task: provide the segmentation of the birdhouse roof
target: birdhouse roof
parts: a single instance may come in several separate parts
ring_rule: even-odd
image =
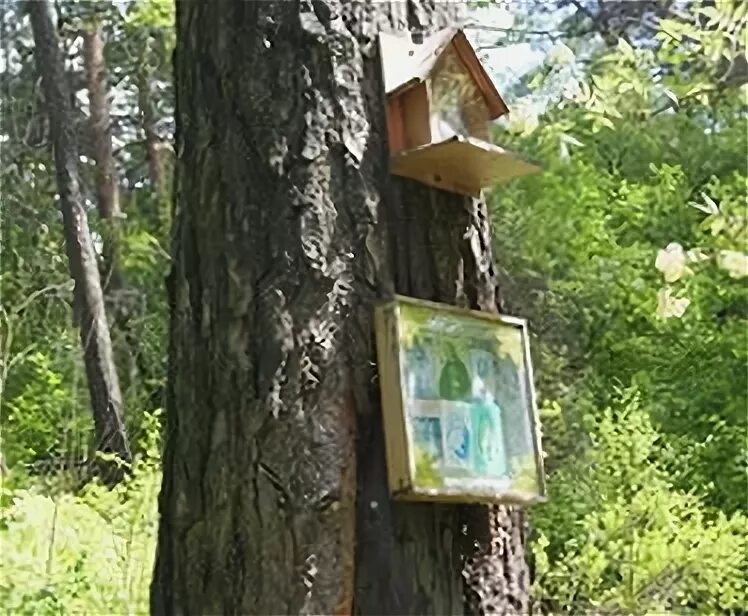
[[[508,112],[507,107],[463,31],[457,28],[446,28],[424,38],[421,44],[413,42],[410,33],[398,34],[379,33],[385,90],[388,96],[399,93],[429,78],[439,59],[451,44],[461,61],[483,95],[490,114],[490,119],[495,119]]]

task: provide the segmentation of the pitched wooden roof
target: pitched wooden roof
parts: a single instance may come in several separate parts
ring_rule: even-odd
[[[393,95],[424,81],[430,76],[441,56],[451,44],[466,69],[476,83],[486,102],[490,115],[490,119],[495,119],[507,113],[508,109],[487,72],[486,72],[475,51],[462,30],[455,28],[446,28],[424,38],[422,43],[414,43],[409,33],[397,34],[379,33],[385,90],[387,95]]]

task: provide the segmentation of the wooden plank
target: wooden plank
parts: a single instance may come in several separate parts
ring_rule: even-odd
[[[431,143],[431,134],[429,118],[429,95],[426,83],[421,83],[398,96],[401,105],[406,147],[410,149]]]
[[[537,399],[534,384],[534,376],[529,343],[529,335],[527,322],[522,325],[524,330],[523,341],[524,348],[525,368],[529,385],[529,390],[528,395],[531,412],[530,417],[530,423],[533,440],[533,450],[537,472],[537,482],[539,494],[543,501],[547,500],[547,489],[545,476],[543,455],[541,443],[541,429],[537,403]]]
[[[394,154],[406,149],[405,131],[403,121],[402,98],[399,96],[388,98],[386,111],[387,117],[388,142],[390,153]]]
[[[375,308],[375,328],[377,347],[377,356],[383,425],[387,462],[388,481],[391,493],[411,490],[413,471],[411,460],[402,391],[400,363],[400,335],[397,303],[395,302]]]
[[[479,195],[482,189],[516,177],[540,171],[540,167],[517,156],[501,147],[476,139],[458,136],[448,140],[400,152],[391,158],[391,172],[396,175],[412,178],[437,188],[474,196]]]
[[[507,492],[500,494],[477,493],[442,487],[429,491],[415,489],[405,491],[393,492],[392,496],[394,500],[410,502],[430,502],[463,503],[504,504],[511,505],[526,506],[548,502],[546,495],[526,495],[516,492]]]
[[[436,310],[461,316],[486,320],[492,322],[521,327],[527,326],[527,320],[523,318],[495,313],[476,310],[412,297],[395,294],[392,301],[387,306],[406,304],[431,310]]]

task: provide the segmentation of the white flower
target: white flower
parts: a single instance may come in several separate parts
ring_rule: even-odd
[[[582,89],[578,80],[574,78],[570,78],[564,83],[562,90],[562,96],[569,100],[575,101],[579,101],[582,97]]]
[[[718,266],[727,271],[730,277],[735,278],[739,278],[748,276],[748,255],[737,251],[727,250],[721,250],[717,258],[717,262]]]
[[[678,318],[682,317],[690,303],[689,298],[676,298],[672,297],[672,290],[668,287],[664,287],[658,291],[657,297],[658,303],[656,313],[659,317],[664,318],[674,317]]]
[[[552,65],[564,65],[573,62],[575,58],[574,52],[564,43],[558,42],[549,50],[547,57],[548,63]]]
[[[663,273],[664,277],[667,282],[674,282],[680,279],[684,274],[686,267],[686,255],[681,245],[677,243],[671,243],[663,250],[659,250],[655,262],[655,267]]]

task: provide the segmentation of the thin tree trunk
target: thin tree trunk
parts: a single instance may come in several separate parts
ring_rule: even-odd
[[[177,153],[173,266],[169,279],[171,318],[166,443],[156,566],[151,594],[155,614],[293,614],[386,614],[523,613],[527,607],[527,568],[524,561],[522,521],[518,513],[489,507],[393,503],[388,496],[372,327],[372,306],[398,293],[493,310],[498,306],[485,204],[394,178],[389,173],[377,36],[379,29],[434,28],[454,23],[454,4],[428,2],[354,3],[319,0],[312,4],[223,0],[214,3],[177,3]]]
[[[95,165],[95,183],[97,208],[101,222],[102,242],[101,278],[106,308],[110,319],[115,361],[125,391],[133,379],[139,353],[138,342],[130,324],[134,306],[128,291],[121,266],[122,244],[121,240],[123,219],[119,186],[112,144],[112,123],[110,109],[105,47],[101,22],[95,21],[83,33],[83,61],[89,100],[89,134]],[[149,375],[143,374],[144,380]]]
[[[110,110],[108,98],[107,72],[104,54],[104,44],[101,25],[96,23],[83,33],[83,55],[87,86],[89,97],[90,120],[95,168],[95,184],[97,200],[97,206],[103,229],[103,270],[102,281],[105,295],[113,296],[113,303],[117,304],[116,291],[122,287],[122,281],[119,266],[119,229],[121,218],[119,190],[113,154]]]
[[[149,179],[153,191],[158,195],[163,195],[165,190],[164,171],[166,150],[165,145],[155,129],[155,120],[151,98],[151,77],[144,59],[138,73],[138,100],[141,124],[145,139],[146,155]]]
[[[129,446],[122,418],[122,400],[115,366],[96,257],[90,234],[80,189],[80,181],[77,167],[78,157],[75,129],[71,116],[70,100],[58,38],[49,11],[47,0],[35,0],[26,4],[31,21],[35,45],[34,53],[38,71],[42,78],[42,87],[49,117],[61,211],[63,215],[64,233],[70,273],[75,283],[74,294],[74,311],[80,327],[80,336],[95,427],[96,447],[99,451],[115,453],[127,462],[131,458]],[[115,480],[118,474],[113,472],[106,479]]]

